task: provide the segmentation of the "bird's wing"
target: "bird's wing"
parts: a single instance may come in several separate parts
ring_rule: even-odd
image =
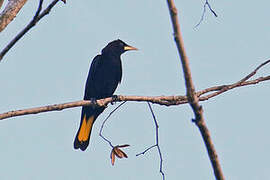
[[[100,62],[101,55],[97,55],[93,60],[91,64],[90,69],[88,75],[88,76],[85,87],[85,94],[84,99],[87,100],[85,99],[89,100],[91,98],[96,98],[97,94],[95,93],[97,93],[95,89],[95,79],[98,69]]]
[[[93,60],[93,61],[90,68],[87,80],[85,90],[85,95],[84,99],[96,98],[97,99],[108,97],[113,95],[114,92],[117,87],[119,82],[121,81],[122,73],[121,61],[114,61],[109,58],[113,58],[100,55],[97,55]]]
[[[93,60],[90,67],[88,78],[89,78],[93,81],[94,78],[98,68],[100,62],[101,56],[102,55],[97,55]]]

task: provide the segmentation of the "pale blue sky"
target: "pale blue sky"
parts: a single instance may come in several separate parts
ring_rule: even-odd
[[[180,62],[173,39],[171,25],[166,1],[145,0],[129,1],[125,0],[111,1],[72,1],[68,0],[66,5],[60,3],[44,19],[16,44],[14,48],[6,55],[0,65],[1,101],[0,112],[79,100],[83,98],[84,86],[92,58],[109,42],[119,38],[141,50],[127,53],[122,56],[123,68],[123,79],[115,94],[128,95],[184,95],[185,89]],[[78,179],[82,180],[97,179],[162,179],[159,170],[159,158],[155,148],[143,156],[137,157],[135,155],[154,143],[154,124],[146,103],[129,102],[111,117],[103,133],[112,140],[113,144],[131,144],[125,151],[130,155],[128,159],[116,161],[115,166],[111,166],[109,157],[111,149],[98,135],[101,123],[114,107],[110,105],[95,123],[89,148],[84,152],[74,151],[73,142],[80,121],[80,108],[69,109],[58,112],[51,112],[8,119],[0,122],[0,144],[1,148],[0,180],[17,180]],[[176,0],[186,49],[189,57],[194,80],[197,90],[216,85],[236,82],[269,57],[270,28],[269,13],[270,1],[264,0],[256,2],[250,1],[209,1],[219,17],[215,18],[208,10],[204,21],[198,28],[194,29],[201,16],[204,1]],[[270,149],[269,134],[269,81],[261,84],[233,90],[202,103],[205,111],[205,118],[217,150],[225,176],[230,180],[255,179],[253,180],[270,179],[269,153]],[[153,108],[160,126],[160,143],[164,158],[164,171],[167,179],[199,179],[204,180],[215,179],[207,153],[198,129],[191,121],[193,115],[189,106],[165,107],[154,104]],[[29,22],[35,12],[39,1],[28,1],[16,18],[0,35],[0,50]],[[261,70],[257,77],[270,74],[270,66]],[[46,5],[51,1],[45,0]]]

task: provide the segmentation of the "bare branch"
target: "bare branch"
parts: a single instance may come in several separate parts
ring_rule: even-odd
[[[158,128],[159,128],[155,115],[151,106],[149,102],[147,102],[148,106],[150,110],[155,124],[156,130],[156,147],[157,147],[160,159],[160,170],[159,170],[162,175],[163,179],[164,180],[165,180],[165,175],[163,171],[163,160],[161,150],[159,144],[159,133]]]
[[[195,117],[196,118],[192,121],[196,124],[200,131],[207,149],[208,153],[214,172],[216,179],[220,180],[224,180],[225,178],[222,171],[214,145],[211,138],[210,133],[206,125],[203,114],[203,110],[202,106],[199,105],[199,99],[196,93],[195,92],[195,88],[192,80],[191,71],[189,65],[189,61],[184,48],[184,45],[180,29],[180,25],[178,21],[177,12],[177,10],[173,0],[167,0],[168,5],[174,32],[174,37],[178,51],[181,61],[184,74],[186,89],[186,90],[188,101],[194,113]]]
[[[1,120],[13,117],[32,114],[36,114],[44,112],[55,111],[59,111],[64,109],[77,107],[81,106],[96,105],[91,103],[91,101],[87,101],[81,100],[83,101],[78,101],[67,103],[50,105],[39,107],[34,108],[11,111],[0,114],[0,120]],[[187,96],[127,96],[119,95],[117,101],[120,101],[118,102],[126,101],[149,102],[156,104],[168,106],[185,104],[188,103]],[[252,85],[265,81],[270,80],[270,76],[265,76],[267,77],[261,77],[254,80],[247,81],[240,84],[234,85],[235,84],[216,86],[212,87],[196,92],[197,96],[203,96],[198,98],[200,101],[204,101],[223,93],[234,88]],[[113,98],[109,97],[111,98],[100,99],[102,100],[97,100],[98,105],[101,106],[105,106],[110,103],[113,102]],[[214,93],[204,96],[201,95],[206,94],[214,91]]]
[[[245,77],[238,82],[239,83],[245,82],[246,81],[256,74],[258,70],[267,64],[270,63],[270,59],[261,64],[253,71]]]
[[[117,157],[121,159],[122,158],[126,158],[128,157],[126,153],[119,148],[122,148],[130,146],[128,144],[120,145],[113,146],[112,142],[104,136],[102,134],[103,129],[105,124],[111,115],[115,112],[123,105],[127,102],[125,101],[123,102],[119,105],[112,111],[110,113],[105,119],[102,124],[99,132],[99,136],[108,143],[111,147],[112,148],[110,156],[111,160],[111,164],[114,165],[115,161],[115,157]]]
[[[218,17],[216,13],[212,8],[209,2],[207,1],[209,0],[206,0],[204,4],[202,16],[201,16],[200,20],[195,27],[196,28],[201,24],[204,19],[206,11],[206,8],[207,6],[215,17]]]
[[[0,17],[0,32],[4,30],[7,25],[15,18],[17,14],[26,2],[28,0],[9,0],[9,1],[4,10],[1,12]],[[0,9],[3,2],[0,1]]]
[[[268,77],[261,77],[254,80],[247,81],[242,83],[235,83],[235,84],[219,86],[210,88],[208,89],[219,89],[220,87],[220,90],[211,94],[204,96],[199,98],[200,101],[204,101],[216,96],[229,90],[234,88],[243,86],[252,85],[256,84],[263,81],[270,80],[270,76],[266,76]],[[207,90],[203,90],[204,92]]]
[[[39,3],[38,8],[34,16],[32,21],[35,22],[37,21],[38,16],[39,16],[42,9],[43,1],[44,0],[40,0]]]
[[[157,146],[157,144],[153,145],[147,148],[143,151],[135,155],[138,156],[143,155],[147,152],[153,148]]]
[[[233,84],[227,85],[217,86],[205,89],[196,93],[198,94],[196,95],[200,96],[203,94],[214,91],[218,91],[203,97],[201,97],[198,99],[201,101],[208,100],[208,99],[218,95],[227,91],[234,88],[249,85],[256,84],[260,82],[265,81],[270,79],[270,76],[263,77],[259,77],[259,78],[253,80],[247,81],[249,79],[256,74],[258,70],[269,63],[270,63],[270,60],[268,60],[264,62],[257,67],[250,73],[239,81]]]
[[[42,14],[41,12],[43,1],[44,0],[40,0],[39,3],[38,8],[33,18],[25,28],[13,39],[10,42],[0,53],[0,63],[6,53],[15,45],[18,40],[19,40],[33,27],[46,15],[48,15],[51,10],[59,1],[60,0],[54,0],[49,4],[47,8],[42,11]]]
[[[163,160],[161,150],[159,144],[159,133],[158,128],[159,128],[155,115],[151,106],[149,102],[147,102],[149,108],[155,124],[155,135],[156,133],[155,139],[156,143],[153,145],[145,149],[143,152],[136,154],[136,156],[139,156],[144,154],[150,150],[155,147],[157,147],[159,155],[160,161],[160,168],[159,170],[162,175],[163,180],[165,180],[165,173],[163,171]]]
[[[117,110],[119,109],[117,108],[119,108],[127,102],[125,101],[123,102],[119,105],[111,112],[110,113],[103,122],[100,129],[99,136],[104,140],[113,148],[114,148],[114,147],[110,140],[109,140],[102,135],[102,132],[105,124],[111,115]]]

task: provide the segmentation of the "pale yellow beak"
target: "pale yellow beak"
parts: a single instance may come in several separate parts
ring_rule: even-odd
[[[137,48],[130,46],[125,46],[124,49],[125,51],[134,50],[139,50]]]

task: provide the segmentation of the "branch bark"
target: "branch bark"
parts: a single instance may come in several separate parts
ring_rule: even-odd
[[[20,10],[26,2],[28,0],[9,0],[9,1],[4,10],[1,12],[0,17],[0,32],[4,30],[7,26],[16,16]],[[0,6],[1,8],[1,4],[0,2]],[[2,2],[3,4],[3,1]]]
[[[181,61],[184,74],[186,89],[186,90],[188,101],[194,113],[195,117],[195,119],[193,120],[199,129],[202,136],[208,152],[208,155],[210,159],[214,172],[216,179],[220,180],[224,180],[225,178],[222,171],[220,163],[218,159],[218,156],[216,151],[208,129],[205,122],[203,114],[203,110],[202,106],[199,105],[199,99],[196,93],[195,92],[195,87],[192,80],[191,71],[189,65],[189,61],[184,48],[184,45],[180,29],[180,25],[178,21],[177,13],[177,9],[175,5],[173,0],[167,0],[168,5],[172,23],[174,32],[174,38],[178,51]]]
[[[59,111],[64,109],[77,107],[82,106],[96,105],[101,106],[106,106],[113,101],[112,97],[108,98],[97,100],[97,104],[94,104],[90,101],[77,101],[68,103],[49,105],[45,106],[19,110],[11,111],[0,114],[0,120],[18,116],[33,114],[52,111]],[[119,102],[126,101],[149,102],[156,104],[168,106],[179,105],[188,103],[188,99],[187,96],[125,96],[119,95],[117,101]],[[269,80],[270,80],[270,76],[265,76],[267,77],[262,77],[252,80],[241,83],[237,83],[226,85],[215,86],[196,92],[196,94],[199,98],[199,101],[204,101],[214,97],[223,93],[229,90],[239,87],[252,85]],[[201,96],[205,94],[209,95]]]
[[[15,38],[11,40],[9,44],[0,52],[0,63],[6,53],[15,45],[18,40],[19,40],[33,27],[45,16],[49,14],[52,8],[57,4],[59,0],[53,0],[48,6],[48,7],[41,12],[42,8],[43,0],[40,0],[39,3],[38,8],[33,18],[29,23],[19,34],[15,36]],[[65,2],[64,0],[61,1]]]

